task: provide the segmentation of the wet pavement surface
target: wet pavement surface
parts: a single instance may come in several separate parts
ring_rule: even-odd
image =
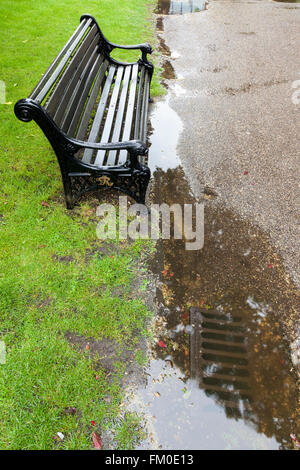
[[[277,317],[292,310],[297,299],[297,292],[287,282],[281,260],[275,255],[267,237],[250,223],[242,220],[238,215],[227,209],[215,208],[211,203],[216,197],[207,190],[205,210],[205,247],[198,251],[186,251],[184,240],[163,240],[158,243],[157,251],[149,266],[157,282],[156,294],[157,314],[155,328],[156,339],[146,371],[146,384],[134,391],[130,399],[130,408],[143,413],[149,438],[137,448],[145,449],[294,449],[294,444],[290,436],[299,430],[299,414],[297,380],[288,352],[288,345],[285,340]],[[152,111],[152,143],[149,163],[154,176],[151,197],[153,203],[195,203],[194,198],[177,154],[177,138],[183,127],[180,117],[169,107],[168,98],[155,104]],[[175,130],[170,138],[169,128]]]
[[[291,350],[284,325],[293,330],[298,317],[299,291],[286,272],[285,260],[274,248],[271,237],[257,224],[246,218],[234,207],[222,201],[222,191],[214,184],[195,180],[195,161],[185,145],[177,145],[186,129],[185,120],[178,115],[174,104],[180,93],[180,73],[173,66],[178,57],[163,34],[164,22],[160,16],[157,23],[161,51],[164,56],[164,84],[170,88],[167,97],[153,105],[151,117],[152,131],[150,137],[151,145],[149,163],[153,176],[151,202],[173,204],[205,202],[205,242],[202,250],[186,252],[184,240],[160,240],[157,245],[157,252],[149,264],[156,282],[156,295],[157,313],[155,324],[155,341],[145,373],[147,383],[132,392],[129,408],[143,414],[148,437],[138,448],[143,449],[292,449],[298,448],[291,436],[300,437],[299,391],[296,373],[290,358],[290,351],[296,363],[299,346],[297,342]],[[214,64],[217,73],[227,66]],[[171,74],[168,61],[172,66]]]
[[[157,27],[161,53],[172,66],[176,79],[165,78],[164,82],[170,88],[169,105],[181,118],[183,127],[177,149],[187,177],[196,197],[212,194],[210,204],[216,207],[226,207],[257,226],[270,237],[270,242],[282,259],[286,277],[292,285],[300,286],[299,269],[300,209],[299,174],[299,103],[297,99],[300,85],[297,55],[300,32],[300,5],[261,1],[250,1],[214,0],[209,3],[207,10],[194,14],[158,16]],[[298,300],[282,322],[292,348],[293,361],[300,371],[300,329]],[[164,77],[168,76],[169,66],[164,69]]]

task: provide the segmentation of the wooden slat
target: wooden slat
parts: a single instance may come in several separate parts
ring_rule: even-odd
[[[34,98],[38,103],[42,102],[42,101],[53,85],[63,69],[69,59],[74,51],[86,32],[90,25],[92,20],[90,18],[83,28],[75,38],[71,46],[67,50],[62,59],[55,70],[36,97]]]
[[[92,68],[96,61],[98,57],[97,45],[94,50],[87,59],[83,63],[83,69],[80,75],[77,79],[76,84],[67,106],[67,109],[62,122],[61,127],[64,132],[67,132],[71,123],[78,104],[81,99],[83,90],[87,80]]]
[[[101,65],[93,86],[90,96],[86,104],[81,120],[80,124],[77,131],[76,138],[79,140],[84,140],[86,134],[92,111],[95,105],[105,73],[108,66],[108,62],[104,61]]]
[[[73,137],[75,133],[77,127],[86,101],[90,91],[92,85],[98,70],[100,66],[103,61],[103,57],[98,54],[93,66],[85,80],[83,82],[83,88],[79,97],[70,125],[66,132],[68,135]]]
[[[131,71],[131,66],[126,66],[125,70],[120,98],[118,108],[117,114],[115,122],[114,129],[111,141],[114,142],[119,142],[122,126],[124,113],[130,77]],[[115,150],[109,152],[109,164],[115,164],[116,162],[117,151]]]
[[[70,105],[70,99],[72,102],[72,96],[74,96],[74,90],[78,86],[78,82],[83,71],[86,65],[89,62],[92,52],[95,56],[97,47],[97,38],[94,39],[88,49],[85,53],[80,63],[68,84],[65,89],[65,90],[57,107],[53,119],[60,128],[65,121],[64,118]]]
[[[96,26],[93,26],[84,39],[78,48],[75,53],[63,74],[59,82],[56,86],[54,91],[50,97],[45,107],[50,115],[54,114],[59,103],[70,80],[72,80],[72,77],[80,63],[86,51],[90,45],[94,38],[97,32]]]
[[[104,86],[101,96],[98,108],[95,116],[90,134],[87,142],[97,142],[97,140],[102,121],[103,116],[105,111],[106,104],[108,99],[111,85],[116,71],[116,67],[110,66],[109,73]],[[82,161],[86,162],[90,162],[92,158],[93,153],[93,149],[86,149],[84,153]]]
[[[145,81],[143,95],[143,106],[141,120],[140,137],[140,141],[141,139],[144,143],[146,141],[147,123],[148,115],[149,95],[149,76],[146,72]]]
[[[105,122],[100,142],[103,143],[108,143],[112,128],[118,100],[121,83],[124,71],[124,67],[118,67],[117,73],[111,98],[108,111]],[[94,163],[99,165],[103,163],[105,157],[106,151],[100,150],[97,153]],[[108,157],[106,164],[111,165],[112,163]]]
[[[138,97],[137,98],[136,111],[135,124],[134,139],[139,139],[141,122],[141,112],[142,106],[143,92],[145,73],[145,67],[142,67],[140,74],[139,81]]]
[[[53,61],[43,76],[33,90],[29,96],[29,98],[34,99],[43,87],[59,63],[66,52],[69,48],[73,41],[78,35],[86,24],[86,20],[83,20],[80,24],[67,42]]]
[[[132,72],[130,86],[129,95],[126,114],[124,128],[122,136],[122,141],[126,141],[130,140],[130,135],[132,127],[133,114],[134,110],[137,87],[138,68],[138,64],[132,65]],[[127,151],[125,150],[120,151],[118,164],[124,163],[127,159]]]

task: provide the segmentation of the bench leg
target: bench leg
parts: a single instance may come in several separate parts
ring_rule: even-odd
[[[74,199],[73,194],[71,181],[69,176],[63,172],[62,173],[62,178],[64,190],[66,206],[67,209],[69,210],[73,209],[74,205]]]
[[[137,192],[135,198],[138,203],[145,204],[145,202],[146,194],[151,174],[150,170],[147,165],[140,164],[140,166],[136,179]]]

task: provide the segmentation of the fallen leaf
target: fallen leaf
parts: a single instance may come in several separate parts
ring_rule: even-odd
[[[158,341],[157,345],[162,348],[166,348],[167,346],[165,342],[161,340],[159,341]]]
[[[103,447],[103,443],[101,437],[95,432],[93,432],[92,437],[92,442],[95,448],[99,450],[101,450]]]
[[[90,350],[90,346],[88,342],[85,347],[86,350]]]
[[[168,271],[166,269],[162,271],[162,272],[165,278],[168,274]]]
[[[45,207],[50,207],[49,203],[48,203],[44,201],[43,202],[42,200],[41,205]]]
[[[246,169],[244,172],[244,175],[248,175],[248,171]]]

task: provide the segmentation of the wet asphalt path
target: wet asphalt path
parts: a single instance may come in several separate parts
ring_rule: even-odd
[[[172,54],[177,79],[169,83],[173,89],[170,105],[182,118],[184,129],[181,134],[178,151],[196,196],[201,194],[205,186],[213,188],[219,196],[211,203],[225,205],[256,224],[268,234],[274,247],[283,257],[287,271],[294,281],[300,285],[299,264],[299,206],[299,158],[300,104],[295,103],[300,76],[299,44],[300,34],[300,4],[277,3],[268,1],[212,1],[206,11],[185,15],[165,16],[163,37]]]

